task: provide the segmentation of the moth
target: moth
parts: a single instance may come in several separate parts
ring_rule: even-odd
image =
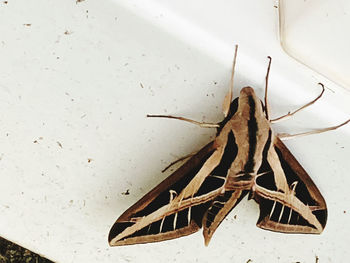
[[[111,228],[108,239],[110,246],[117,246],[153,242],[167,240],[191,234],[202,228],[206,246],[217,228],[230,211],[247,195],[249,200],[253,199],[259,204],[260,214],[256,225],[263,229],[286,233],[307,233],[320,234],[325,227],[327,219],[327,208],[325,200],[312,180],[281,140],[336,129],[349,122],[349,120],[339,125],[314,131],[291,135],[287,134],[275,134],[271,128],[271,124],[289,117],[312,104],[322,96],[324,89],[322,83],[322,92],[317,98],[295,111],[273,120],[270,119],[267,97],[268,78],[271,64],[270,56],[265,82],[265,98],[263,103],[256,95],[253,88],[247,86],[241,90],[239,97],[233,100],[233,81],[238,47],[236,46],[232,69],[230,87],[223,104],[224,120],[217,124],[202,123],[181,117],[158,115],[148,115],[148,117],[163,117],[184,120],[205,127],[212,127],[218,129],[215,139],[189,158],[182,166],[122,214]]]

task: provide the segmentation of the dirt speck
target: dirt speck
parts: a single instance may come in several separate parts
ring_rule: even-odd
[[[90,163],[94,160],[92,158],[88,158],[88,163]]]
[[[22,25],[29,27],[33,24],[29,23],[26,23]]]
[[[39,137],[39,138],[33,141],[33,143],[39,143],[39,140],[43,140],[43,137]]]
[[[123,195],[129,195],[130,193],[128,188],[126,191],[121,193]]]
[[[57,142],[58,146],[61,148],[63,148],[62,144],[58,141]]]

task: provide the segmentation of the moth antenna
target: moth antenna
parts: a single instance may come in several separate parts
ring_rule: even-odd
[[[266,75],[265,80],[265,96],[264,100],[265,104],[265,114],[267,119],[269,120],[269,107],[267,95],[268,93],[267,94],[268,88],[268,81],[269,75],[272,59],[270,56],[268,56],[269,62]]]
[[[288,113],[282,116],[272,120],[269,121],[272,123],[276,123],[280,121],[285,120],[291,117],[295,114],[308,107],[312,105],[321,98],[325,91],[325,88],[323,84],[322,83],[318,83],[322,88],[322,90],[320,94],[313,100],[304,105],[296,110],[292,112],[288,112]]]
[[[151,118],[149,117],[155,118],[153,117],[161,118],[165,118],[176,119],[188,122],[199,126],[203,128],[218,128],[221,126],[218,124],[214,123],[210,123],[200,122],[190,119],[182,117],[173,116],[169,115],[155,115],[147,114],[146,117]]]
[[[227,117],[228,114],[230,109],[230,105],[232,100],[233,94],[233,90],[234,76],[236,61],[238,49],[238,45],[235,45],[235,51],[232,68],[231,74],[231,78],[230,82],[229,91],[226,95],[224,99],[223,106],[223,112],[225,117]]]

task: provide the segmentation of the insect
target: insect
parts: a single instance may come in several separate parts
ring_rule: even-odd
[[[322,232],[326,224],[327,218],[327,209],[325,201],[317,187],[302,167],[286,147],[281,140],[304,135],[318,133],[338,128],[346,124],[349,120],[339,125],[314,131],[291,135],[287,134],[274,134],[270,124],[290,117],[299,111],[311,105],[321,97],[324,91],[323,84],[321,94],[315,99],[297,110],[273,120],[270,119],[267,97],[268,78],[271,64],[270,56],[265,82],[265,96],[264,103],[258,98],[252,87],[246,87],[241,90],[238,98],[232,100],[234,72],[238,47],[236,46],[232,69],[230,87],[223,104],[224,120],[217,124],[202,123],[181,117],[158,115],[148,115],[148,117],[163,117],[184,120],[204,127],[217,128],[217,137],[188,159],[182,166],[122,214],[117,220],[111,229],[109,235],[109,245],[116,246],[161,241],[181,237],[195,232],[202,228],[206,246],[216,229],[231,210],[248,194],[248,199],[253,199],[259,204],[260,214],[256,225],[263,229],[287,233],[311,233],[318,234]]]

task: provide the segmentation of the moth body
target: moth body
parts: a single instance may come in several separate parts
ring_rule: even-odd
[[[226,117],[218,125],[210,124],[218,129],[216,138],[201,149],[172,174],[121,215],[114,224],[109,234],[109,245],[114,246],[153,242],[171,239],[190,234],[202,228],[206,246],[216,229],[227,215],[247,194],[259,204],[260,213],[257,223],[258,228],[287,233],[311,233],[318,234],[322,232],[325,226],[327,218],[327,210],[325,201],[317,187],[302,167],[271,129],[271,122],[268,116],[268,109],[265,92],[265,104],[258,98],[253,88],[247,86],[241,90],[238,98],[232,100],[232,84],[231,89],[225,98],[223,110]]]

